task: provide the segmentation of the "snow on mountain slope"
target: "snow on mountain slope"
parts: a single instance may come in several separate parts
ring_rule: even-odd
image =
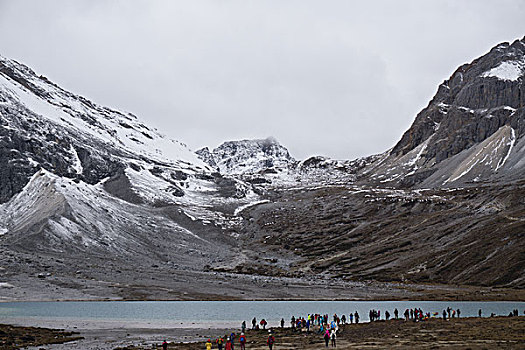
[[[525,69],[525,38],[511,43],[503,43],[494,47],[488,54],[458,68],[451,77],[440,85],[436,94],[425,109],[419,113],[411,127],[394,147],[384,161],[374,163],[361,174],[362,181],[409,187],[414,186],[461,186],[470,181],[513,181],[520,178],[525,170],[521,161],[524,155],[521,149],[513,147],[525,137],[525,90],[523,86]]]
[[[203,161],[207,161],[210,166],[214,166],[221,174],[237,174],[260,173],[266,171],[283,171],[296,161],[290,155],[287,149],[281,145],[273,138],[266,138],[268,139],[251,140],[231,141],[225,142],[212,151],[206,148],[196,151]]]
[[[6,217],[15,216],[26,224],[12,224],[2,228],[2,234],[7,230],[34,229],[33,215],[23,216],[18,215],[20,208],[7,203],[25,189],[35,174],[44,169],[47,175],[59,178],[49,182],[66,186],[73,192],[84,193],[89,198],[89,202],[98,202],[107,196],[146,208],[176,207],[178,211],[175,220],[191,221],[194,228],[200,229],[198,222],[214,223],[226,229],[236,221],[230,217],[238,207],[259,199],[250,185],[234,178],[216,173],[183,144],[168,138],[140,122],[135,116],[97,105],[86,99],[63,90],[23,65],[11,60],[0,57],[0,203],[8,202],[0,207]],[[58,196],[53,205],[48,206],[50,210],[60,203],[69,208],[79,204],[81,196],[59,196],[57,192],[47,193],[51,197]],[[73,231],[79,231],[84,224],[89,226],[90,220],[77,224],[66,224]],[[102,223],[108,227],[115,224],[111,217],[102,215]],[[67,215],[67,211],[57,209],[57,215]],[[106,201],[101,201],[100,206],[111,205]],[[59,225],[58,220],[45,229]],[[114,231],[118,232],[121,223],[117,223]],[[119,210],[125,210],[125,206],[121,205]]]
[[[481,77],[487,78],[491,77],[495,77],[502,80],[516,81],[525,74],[525,59],[521,59],[519,60],[511,60],[500,63],[498,66],[482,74]]]
[[[218,147],[210,151],[207,147],[197,151],[198,156],[211,167],[224,174],[231,174],[253,185],[260,190],[267,188],[292,187],[307,187],[323,185],[346,184],[354,182],[356,171],[372,161],[370,157],[352,161],[342,160],[335,160],[321,156],[314,156],[298,162],[291,156],[286,148],[273,138],[262,140],[253,140],[231,141],[225,142]]]
[[[195,259],[183,259],[190,252],[196,250],[210,253],[209,257],[201,259],[201,264],[209,263],[210,258],[219,255],[221,250],[225,250],[228,246],[205,234],[198,234],[196,230],[187,228],[187,223],[182,225],[171,219],[175,215],[180,212],[171,213],[165,210],[152,210],[146,206],[130,203],[116,198],[105,191],[103,184],[92,185],[57,176],[43,169],[33,176],[23,190],[6,203],[0,206],[0,227],[7,233],[2,236],[3,244],[13,245],[25,251],[52,253],[62,253],[66,257],[76,252],[80,253],[125,256],[136,258],[153,254],[165,254],[183,265],[194,265]]]
[[[92,137],[105,144],[120,148],[124,152],[144,156],[150,159],[173,164],[182,161],[190,163],[205,169],[205,165],[184,145],[177,141],[172,140],[141,123],[136,117],[129,113],[124,113],[104,107],[99,106],[81,97],[68,92],[51,83],[46,79],[38,76],[28,68],[16,62],[0,56],[0,87],[3,98],[19,103],[36,114],[58,125],[73,129],[87,137]]]

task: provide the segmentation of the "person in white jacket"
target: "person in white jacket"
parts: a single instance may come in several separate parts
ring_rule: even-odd
[[[337,337],[336,333],[336,329],[332,329],[331,332],[330,336],[331,342],[332,347],[336,347],[336,337]]]

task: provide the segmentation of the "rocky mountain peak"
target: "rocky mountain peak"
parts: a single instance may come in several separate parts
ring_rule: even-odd
[[[525,93],[522,89],[525,70],[525,38],[511,43],[503,43],[496,46],[490,52],[468,64],[461,65],[451,76],[440,85],[436,94],[427,107],[420,112],[412,126],[403,136],[399,143],[393,148],[392,153],[397,155],[406,153],[413,149],[431,135],[442,121],[449,119],[471,121],[471,114],[475,114],[481,117],[477,122],[483,122],[482,118],[500,110],[507,116],[514,115],[514,125],[520,129],[519,135],[523,135],[523,123],[518,123],[520,113],[512,113],[516,110],[523,108],[525,101]],[[447,150],[438,156],[438,161],[457,153],[473,142],[480,142],[498,129],[501,123],[496,125],[485,132],[481,131],[478,135],[471,135],[471,140],[465,139],[460,146]],[[455,123],[447,123],[448,129],[458,130],[462,126]],[[458,142],[457,138],[451,138],[448,143]],[[511,121],[506,118],[501,118],[503,123]]]
[[[264,139],[229,141],[225,142],[211,151],[207,147],[199,150],[196,152],[202,160],[222,173],[226,174],[257,173],[270,169],[286,168],[295,162],[295,159],[290,155],[288,150],[272,137]]]
[[[392,182],[402,182],[406,185],[420,183],[433,174],[440,168],[452,166],[453,162],[468,158],[468,152],[492,137],[501,137],[486,143],[499,147],[486,160],[465,167],[471,175],[458,177],[463,181],[490,179],[498,169],[500,175],[515,173],[517,169],[510,170],[511,164],[519,162],[510,160],[506,165],[501,163],[505,159],[509,160],[510,152],[519,152],[525,131],[525,90],[523,86],[525,70],[525,38],[517,41],[497,45],[486,54],[467,64],[460,66],[449,78],[439,85],[437,93],[426,107],[417,116],[414,122],[391,151],[388,160],[379,167],[382,174],[381,181]],[[428,184],[434,186],[450,183],[443,173]],[[395,164],[396,177],[385,173],[386,167],[392,168]],[[486,166],[484,170],[480,169],[482,163]],[[520,146],[512,149],[515,144]],[[450,159],[457,156],[455,161]]]

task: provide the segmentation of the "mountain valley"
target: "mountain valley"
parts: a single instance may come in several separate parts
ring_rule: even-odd
[[[383,153],[355,160],[336,160],[320,156],[296,161],[276,139],[229,141],[214,149],[204,148],[195,152],[142,123],[136,116],[99,105],[63,89],[14,60],[0,58],[0,300],[90,300],[357,299],[523,299],[525,283],[525,38],[495,46],[489,53],[459,68],[439,86],[436,94],[395,146]]]

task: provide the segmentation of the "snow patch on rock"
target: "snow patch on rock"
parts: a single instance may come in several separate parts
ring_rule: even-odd
[[[495,77],[502,80],[512,81],[516,81],[523,76],[524,71],[525,67],[525,60],[516,61],[512,60],[513,61],[506,61],[501,63],[497,66],[486,72],[480,76],[485,78],[489,77]]]

